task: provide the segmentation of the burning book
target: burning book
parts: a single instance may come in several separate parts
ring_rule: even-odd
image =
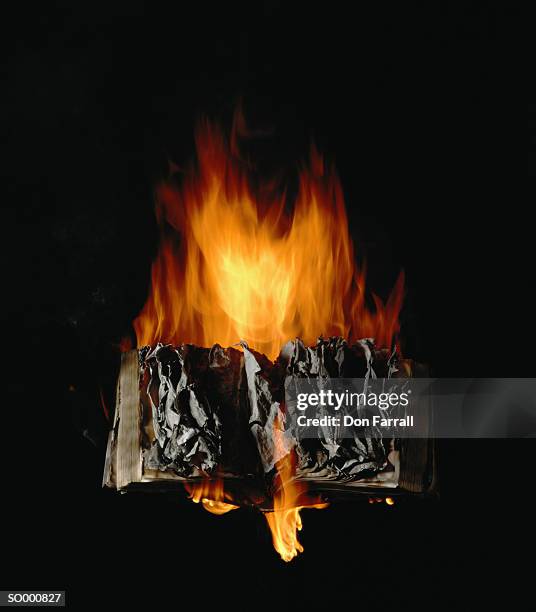
[[[289,344],[274,363],[244,345],[242,350],[215,345],[210,349],[186,345],[159,345],[123,354],[118,386],[114,428],[110,433],[105,484],[121,489],[141,483],[196,482],[200,479],[249,479],[257,492],[265,489],[277,473],[277,464],[292,452],[296,455],[294,479],[317,483],[340,483],[346,486],[357,486],[394,488],[405,482],[405,470],[401,476],[400,441],[371,435],[361,439],[333,438],[327,433],[316,440],[302,439],[285,422],[284,389],[290,378],[305,376],[324,377],[344,376],[361,368],[364,376],[376,375],[375,371],[388,370],[394,377],[405,376],[416,367],[410,360],[397,360],[395,355],[371,349],[365,352],[360,343],[350,346],[341,338],[321,340],[313,347],[305,347],[299,339]],[[428,484],[423,480],[420,486],[412,485],[411,490],[424,492]]]
[[[239,156],[237,141],[244,120],[237,114],[229,142],[218,128],[205,121],[196,133],[197,164],[185,172],[179,185],[173,176],[158,187],[156,207],[161,233],[160,250],[152,268],[152,292],[134,325],[139,349],[123,353],[118,385],[114,427],[109,437],[104,483],[123,491],[140,489],[167,490],[184,484],[193,498],[218,515],[245,504],[265,510],[277,550],[286,561],[302,550],[295,533],[301,527],[300,507],[323,507],[325,494],[375,490],[375,495],[401,490],[423,493],[433,485],[434,465],[432,446],[425,440],[385,439],[371,431],[348,440],[328,428],[315,439],[302,439],[288,423],[284,387],[297,379],[402,377],[419,376],[419,366],[401,356],[396,344],[404,281],[402,273],[385,304],[375,295],[373,311],[365,303],[365,271],[357,267],[348,228],[341,186],[336,175],[313,148],[309,166],[301,171],[298,194],[292,208],[273,182],[258,179],[250,162]]]

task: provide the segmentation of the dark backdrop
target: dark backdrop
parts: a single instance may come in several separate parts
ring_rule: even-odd
[[[357,606],[430,601],[455,605],[465,596],[461,586],[480,597],[474,574],[498,552],[482,520],[496,504],[483,481],[488,458],[508,455],[510,446],[500,442],[452,442],[440,444],[441,500],[401,503],[392,508],[361,503],[341,504],[321,512],[304,512],[304,555],[287,566],[276,557],[262,516],[242,510],[220,518],[207,514],[180,496],[164,499],[117,495],[100,489],[107,424],[99,400],[99,387],[109,408],[117,369],[117,344],[146,299],[150,263],[157,244],[151,191],[167,170],[168,159],[180,165],[192,157],[194,119],[202,112],[228,120],[239,97],[252,124],[272,129],[272,136],[259,144],[258,159],[269,167],[289,167],[306,155],[311,137],[336,164],[342,181],[357,253],[368,260],[370,286],[385,296],[401,267],[407,272],[407,296],[401,321],[404,353],[430,365],[437,376],[529,376],[524,360],[515,361],[501,338],[506,325],[496,308],[508,274],[494,262],[504,243],[492,227],[508,198],[511,180],[503,170],[497,119],[503,104],[495,79],[502,62],[503,17],[484,3],[403,3],[372,8],[340,2],[292,4],[281,2],[199,4],[195,10],[181,3],[148,7],[133,1],[110,5],[57,3],[38,8],[20,5],[2,20],[5,88],[1,108],[8,154],[4,167],[7,193],[3,233],[7,378],[5,486],[2,493],[2,588],[67,588],[69,603],[98,602],[106,590],[116,602],[132,600],[184,606],[187,593],[203,607],[215,603],[240,608],[261,602],[280,607],[295,598],[316,602],[352,598]]]

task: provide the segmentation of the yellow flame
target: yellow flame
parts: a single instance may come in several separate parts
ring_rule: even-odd
[[[224,485],[223,480],[219,479],[214,480],[204,479],[194,483],[186,483],[185,487],[189,493],[189,498],[195,503],[201,503],[205,510],[217,515],[221,515],[238,508],[239,506],[223,501],[227,495],[224,490]]]
[[[290,561],[304,550],[296,535],[302,528],[301,510],[306,507],[320,509],[325,508],[329,505],[314,499],[304,505],[300,498],[306,491],[306,485],[302,482],[296,481],[294,477],[296,469],[296,453],[292,450],[276,464],[277,476],[280,487],[273,496],[274,512],[266,512],[265,516],[272,534],[272,539],[274,547],[284,561]],[[276,422],[274,429],[274,443],[276,447],[282,445],[283,431]]]
[[[284,561],[288,562],[304,550],[297,537],[297,531],[301,531],[302,527],[302,521],[300,515],[301,507],[285,510],[280,510],[265,514],[269,526],[272,533],[274,547]]]
[[[185,173],[179,187],[171,178],[157,188],[157,217],[162,233],[159,253],[153,265],[151,292],[143,309],[134,323],[138,346],[163,342],[229,346],[243,339],[252,347],[274,359],[288,339],[299,337],[307,343],[314,343],[319,336],[374,337],[378,345],[389,346],[398,329],[398,315],[402,304],[403,278],[401,274],[386,304],[374,295],[375,308],[372,313],[365,305],[365,272],[356,266],[347,220],[341,185],[333,169],[327,167],[319,153],[313,147],[308,168],[302,170],[296,199],[290,213],[285,212],[286,200],[270,181],[259,182],[214,125],[204,122],[199,125],[196,134],[197,168]]]

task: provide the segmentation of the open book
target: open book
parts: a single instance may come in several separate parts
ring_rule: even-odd
[[[328,378],[408,377],[426,374],[420,366],[387,350],[375,348],[371,339],[364,339],[350,346],[343,338],[330,338],[308,348],[299,340],[286,343],[275,363],[242,343],[238,348],[159,345],[123,353],[118,383],[114,425],[109,437],[103,484],[123,491],[141,488],[166,489],[181,483],[220,478],[229,486],[257,499],[270,485],[280,463],[290,451],[296,457],[294,478],[305,481],[315,490],[340,491],[399,490],[422,494],[435,489],[436,459],[433,441],[428,439],[384,439],[376,437],[341,439],[324,438],[300,440],[285,423],[285,383],[290,378]]]

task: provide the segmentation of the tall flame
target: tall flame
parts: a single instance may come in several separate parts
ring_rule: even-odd
[[[303,552],[303,547],[297,537],[297,532],[302,529],[302,523],[300,512],[305,507],[320,509],[327,507],[328,503],[322,503],[318,500],[304,501],[303,496],[306,491],[306,485],[294,479],[297,460],[295,451],[293,450],[282,458],[276,467],[280,487],[274,496],[274,505],[273,512],[266,512],[265,516],[272,534],[272,539],[274,547],[284,561],[289,562],[300,553]],[[281,444],[282,429],[277,426],[274,429],[274,442],[276,446]]]
[[[296,201],[290,213],[286,212],[286,200],[268,181],[253,188],[251,167],[241,159],[216,126],[205,120],[199,124],[196,133],[197,166],[184,174],[180,187],[171,179],[159,184],[156,195],[157,218],[162,232],[160,249],[152,268],[152,286],[148,300],[134,324],[139,347],[157,342],[186,343],[208,346],[217,343],[226,347],[243,339],[252,347],[272,358],[276,357],[282,345],[292,338],[299,337],[307,343],[313,343],[319,336],[374,337],[379,345],[389,346],[399,329],[398,318],[403,296],[403,275],[399,276],[391,295],[385,304],[374,295],[375,309],[372,313],[365,307],[365,272],[356,266],[340,183],[333,169],[328,168],[314,147],[311,152],[309,166],[301,171]]]

